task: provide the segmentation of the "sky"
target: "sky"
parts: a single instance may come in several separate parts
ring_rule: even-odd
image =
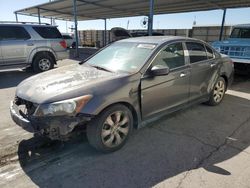
[[[192,28],[193,22],[196,21],[196,25],[200,26],[213,25],[220,25],[222,20],[223,10],[215,10],[213,11],[207,11],[186,13],[158,15],[154,16],[154,29],[185,29]],[[39,4],[48,2],[50,0],[0,0],[1,5],[0,8],[0,21],[15,21],[15,16],[13,12],[20,9],[25,8]],[[225,22],[226,25],[232,25],[239,24],[250,23],[250,8],[242,8],[238,9],[228,9]],[[110,19],[107,20],[107,28],[110,29],[114,27],[122,27],[126,29],[144,29],[141,25],[141,20],[145,17],[126,17],[128,18]],[[100,29],[104,29],[104,20],[96,20],[94,21],[82,21],[78,23],[79,30]],[[59,27],[59,30],[64,33],[72,31],[69,29],[73,24],[72,22],[56,21],[56,23]],[[37,18],[28,16],[23,16],[19,15],[19,21],[32,21],[36,22],[39,20]],[[42,19],[42,22],[46,22],[50,23],[50,21],[46,19]]]

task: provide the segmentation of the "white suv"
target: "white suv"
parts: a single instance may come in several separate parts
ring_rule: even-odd
[[[56,61],[68,58],[69,56],[66,43],[56,26],[52,26],[47,24],[43,25],[34,24],[18,23],[0,23],[0,70],[10,69],[17,68],[23,68],[31,66],[35,72],[41,72],[46,71],[53,68]]]

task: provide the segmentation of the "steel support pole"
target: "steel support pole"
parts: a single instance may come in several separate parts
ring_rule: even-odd
[[[148,20],[148,32],[149,36],[152,36],[153,24],[154,9],[154,0],[150,0],[150,10]]]
[[[107,21],[105,17],[104,22],[104,29],[105,27],[104,34],[104,46],[108,45],[107,44]]]
[[[52,25],[53,25],[53,21],[52,17],[50,18],[51,24]],[[52,0],[49,0],[50,3]]]
[[[15,12],[16,22],[18,22],[18,14],[16,13]]]
[[[38,20],[39,24],[41,24],[40,11],[39,7],[38,9]]]
[[[68,21],[66,19],[66,33],[68,33]]]
[[[219,39],[221,42],[223,35],[224,28],[226,13],[227,9],[224,9],[223,12],[223,17],[221,27]]]
[[[77,14],[77,1],[75,0],[73,0],[73,11],[74,17],[75,31],[76,49],[75,47],[76,51],[75,56],[78,57],[79,57],[79,51],[78,44],[79,46],[78,41],[78,29]]]

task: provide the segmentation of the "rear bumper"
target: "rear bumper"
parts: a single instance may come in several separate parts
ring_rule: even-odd
[[[243,59],[235,58],[231,58],[233,62],[237,63],[241,63],[250,64],[250,59]]]
[[[69,50],[64,50],[66,51],[56,52],[56,57],[57,55],[56,59],[57,57],[56,61],[57,60],[69,59],[70,55],[68,54],[70,54]]]
[[[18,105],[17,105],[12,101],[11,100],[10,107],[10,112],[12,120],[19,126],[23,128],[25,130],[32,133],[42,133],[49,137],[50,139],[55,140],[65,140],[67,137],[73,130],[77,125],[82,124],[89,122],[92,118],[91,116],[84,115],[80,115],[76,117],[64,116],[60,116],[38,117],[32,116],[28,117],[24,117],[20,112]]]

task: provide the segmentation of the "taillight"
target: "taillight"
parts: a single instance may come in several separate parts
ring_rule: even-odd
[[[63,41],[60,41],[60,45],[64,48],[67,48],[67,45],[65,40],[61,40]]]

